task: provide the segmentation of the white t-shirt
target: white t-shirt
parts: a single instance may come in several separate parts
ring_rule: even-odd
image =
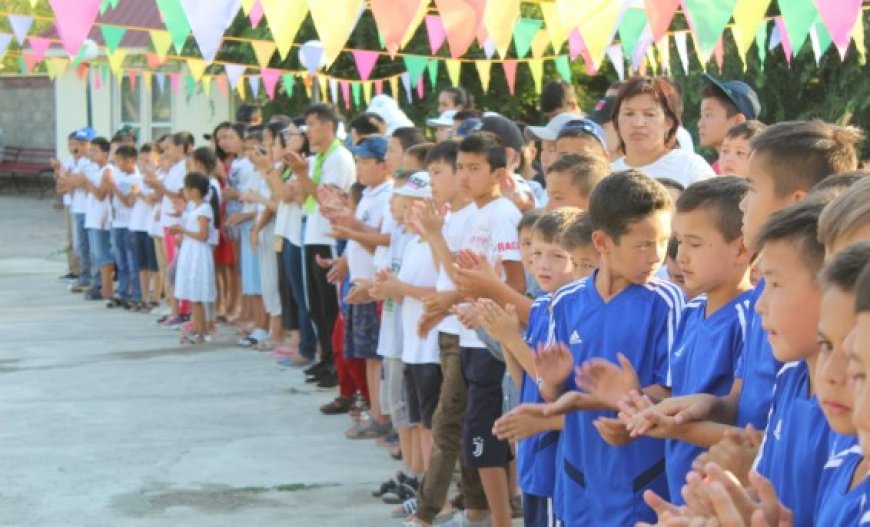
[[[185,160],[181,160],[171,167],[165,175],[163,179],[163,184],[168,191],[175,193],[180,192],[184,185],[184,181],[186,174],[186,165]],[[172,214],[176,212],[172,200],[169,196],[164,195],[161,204],[161,226],[164,227],[181,224],[181,217]]]
[[[87,200],[88,192],[86,189],[78,187],[72,191],[71,209],[73,213],[84,214],[87,212]],[[92,163],[87,156],[83,156],[75,160],[70,173],[79,173],[87,175],[90,169]]]
[[[152,223],[154,222],[155,206],[148,203],[144,197],[153,195],[155,190],[140,180],[140,192],[135,201],[132,208],[128,227],[130,231],[137,232],[150,232]]]
[[[389,203],[393,186],[392,181],[387,181],[373,188],[367,187],[363,190],[362,197],[356,209],[355,214],[356,219],[369,227],[380,230],[386,216],[390,216]],[[369,252],[363,245],[353,240],[349,240],[346,249],[350,280],[371,279],[376,270],[374,258],[374,254]]]
[[[405,296],[402,301],[402,362],[409,364],[436,364],[440,363],[437,331],[430,331],[425,339],[421,339],[418,335],[417,328],[418,322],[423,314],[424,308],[422,301],[411,296]],[[437,274],[429,245],[416,236],[406,243],[402,261],[402,265],[397,277],[401,281],[417,287],[434,287],[437,279]]]
[[[705,159],[693,152],[681,149],[674,149],[647,166],[633,167],[626,164],[625,156],[612,162],[611,167],[613,171],[620,171],[630,169],[635,169],[653,178],[659,179],[668,178],[678,182],[686,187],[698,181],[716,176],[715,172]]]
[[[458,211],[451,212],[445,217],[442,232],[446,243],[451,253],[455,254],[461,250],[465,235],[468,222],[478,212],[475,203],[470,203]],[[437,325],[437,331],[459,336],[462,326],[455,315],[448,315]],[[436,290],[440,292],[447,291],[452,291],[456,289],[447,271],[443,266],[439,266]]]
[[[61,163],[62,168],[64,172],[70,174],[74,171],[76,164],[76,159],[72,156],[67,156]],[[63,194],[62,198],[63,206],[70,207],[72,203],[72,192],[68,192]]]
[[[402,313],[401,304],[387,298],[383,303],[377,352],[380,357],[402,359]],[[396,226],[391,235],[391,241],[389,251],[389,267],[397,277],[401,269],[405,246],[414,237],[400,226]]]
[[[151,237],[161,238],[165,235],[161,224],[162,217],[161,212],[161,202],[156,202],[153,207],[147,223],[147,231]]]
[[[463,241],[462,249],[469,249],[484,256],[490,264],[494,264],[498,256],[502,262],[512,261],[521,262],[521,258],[517,228],[522,215],[513,203],[503,197],[499,197],[478,210],[467,224],[466,229],[466,235]],[[460,345],[464,347],[485,348],[485,344],[479,340],[474,330],[469,330],[462,326],[460,332]]]
[[[351,152],[341,145],[328,156],[324,162],[320,181],[318,186],[327,185],[332,185],[345,192],[349,191],[356,179],[356,167]],[[317,204],[311,213],[306,213],[307,219],[305,225],[304,245],[335,245],[335,240],[325,234],[331,230],[330,222],[319,212],[319,207]],[[309,175],[313,175],[315,160],[313,155],[309,160]]]
[[[111,199],[113,215],[113,228],[130,228],[133,207],[125,205],[117,196],[112,195]],[[119,192],[128,197],[134,185],[142,188],[143,181],[138,169],[134,169],[134,173],[125,173],[120,170],[116,171],[115,183],[118,188]]]
[[[295,202],[286,202],[279,199],[275,215],[275,235],[283,238],[297,246],[301,246],[301,230],[302,210],[300,205]],[[282,176],[284,184],[293,177],[291,172],[290,179],[285,181]]]
[[[108,195],[102,200],[98,199],[93,193],[87,192],[87,203],[85,215],[85,227],[88,229],[109,230],[112,224],[111,199]],[[118,173],[114,166],[107,164],[101,168],[92,162],[88,167],[86,175],[91,184],[97,187],[101,185],[104,172],[108,170],[113,173]]]

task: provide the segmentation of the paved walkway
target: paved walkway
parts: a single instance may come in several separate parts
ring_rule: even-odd
[[[181,349],[176,333],[158,329],[152,316],[107,310],[102,303],[87,303],[55,278],[64,273],[62,213],[51,208],[50,200],[6,193],[0,196],[0,478],[0,525],[127,526],[386,526],[399,523],[389,518],[389,507],[368,496],[371,489],[399,466],[370,441],[347,441],[343,436],[348,417],[323,417],[316,408],[334,395],[303,384],[301,372],[277,370],[267,355],[219,344]]]

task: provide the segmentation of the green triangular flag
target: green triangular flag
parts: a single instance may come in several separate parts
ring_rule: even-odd
[[[756,31],[755,40],[757,51],[761,69],[763,69],[766,56],[767,46],[767,22],[759,24]]]
[[[430,82],[433,87],[437,86],[437,81],[439,65],[439,60],[435,59],[430,60],[427,66],[427,71],[429,76]]]
[[[820,54],[824,54],[825,52],[832,43],[832,39],[823,21],[822,21],[820,17],[815,20],[815,28],[818,39],[820,51]]]
[[[83,59],[84,57],[87,52],[87,47],[85,46],[81,46],[78,53],[74,59],[73,58],[72,65],[73,67],[77,67]]]
[[[23,58],[23,56],[19,55],[18,58],[18,63],[21,75],[26,75],[27,73],[27,69],[26,64]]]
[[[185,76],[186,82],[186,91],[189,96],[193,96],[196,91],[196,82],[193,77],[188,75],[189,76]]]
[[[361,107],[361,84],[358,82],[352,82],[350,85],[351,87],[353,103],[355,107]]]
[[[291,74],[286,74],[286,73],[281,76],[285,92],[288,98],[292,97],[295,83],[294,78]]]
[[[382,35],[380,31],[378,29],[377,33],[376,31],[378,39],[380,49],[385,49],[385,43]]]
[[[104,83],[106,83],[108,79],[109,73],[109,67],[108,63],[101,63],[100,66],[100,74]]]
[[[126,27],[103,25],[100,27],[106,47],[111,55],[113,54],[119,46],[126,32]]]
[[[635,47],[648,21],[646,13],[643,9],[627,9],[618,30],[620,40],[623,47],[625,56],[631,57]]]
[[[416,88],[417,85],[429,60],[427,57],[408,55],[402,57],[403,58],[407,72],[408,72],[411,85],[412,88]]]
[[[528,53],[535,37],[542,27],[542,20],[521,18],[516,23],[513,33],[514,42],[518,58],[524,58]]]
[[[104,15],[106,11],[110,5],[110,0],[102,0],[101,5],[100,3],[99,11],[100,15]]]
[[[176,52],[181,53],[190,31],[190,27],[181,5],[180,0],[156,0],[156,3],[162,15],[164,23],[171,36]]]
[[[117,8],[118,5],[120,0],[109,0],[110,4],[113,9]]]
[[[734,10],[736,0],[684,0],[684,7],[691,21],[690,25],[696,37],[702,60],[705,64],[711,55]]]
[[[560,55],[555,58],[554,62],[556,70],[560,77],[566,82],[571,83],[572,81],[572,75],[569,60],[567,55]]]
[[[796,56],[808,37],[809,31],[816,20],[817,16],[817,11],[813,2],[802,0],[779,0],[778,3],[789,40],[792,44],[793,54]]]

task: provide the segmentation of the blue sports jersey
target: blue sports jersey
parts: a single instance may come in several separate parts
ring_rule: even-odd
[[[518,447],[518,470],[520,486],[524,493],[546,498],[552,497],[555,483],[555,458],[559,435],[559,431],[548,431],[520,440]],[[531,308],[524,339],[532,349],[547,341],[550,322],[549,306],[551,294],[542,294],[536,298]],[[521,403],[543,403],[537,382],[526,373],[523,378],[520,399]]]
[[[755,304],[763,291],[765,282],[761,280],[753,291],[749,308],[750,315],[747,326],[744,347],[735,375],[743,381],[737,409],[736,425],[743,428],[750,422],[758,430],[764,429],[766,425],[776,376],[782,365],[774,356],[767,335],[761,324],[761,317],[755,311]]]
[[[809,396],[809,373],[806,361],[793,361],[785,364],[777,375],[770,412],[770,416],[755,464],[756,470],[771,481],[782,503],[793,511],[795,527],[812,526],[821,473],[829,456],[832,433],[815,396]]]
[[[706,318],[707,301],[706,296],[698,297],[687,304],[682,315],[670,361],[670,378],[673,397],[697,393],[706,393],[721,397],[727,395],[732,389],[735,367],[743,348],[748,307],[753,291],[746,291],[722,306],[710,316]],[[666,443],[666,457],[668,485],[672,502],[681,506],[684,501],[680,492],[693,461],[705,450],[688,442],[669,439]]]
[[[655,278],[646,285],[631,285],[605,303],[595,287],[596,271],[590,277],[561,288],[552,301],[552,338],[569,346],[576,365],[593,358],[601,358],[617,364],[617,352],[625,355],[636,370],[641,386],[667,383],[669,351],[674,339],[684,302],[682,292],[673,284]],[[663,440],[642,437],[619,448],[607,445],[592,424],[599,417],[617,417],[613,411],[570,412],[566,417],[557,458],[557,494],[560,498],[559,515],[567,527],[592,525],[620,527],[642,521],[655,521],[655,514],[642,500],[642,493],[648,488],[667,498]],[[577,390],[572,374],[566,382],[566,389]]]
[[[851,436],[851,446],[832,455],[825,465],[822,471],[814,522],[816,526],[843,526],[853,524],[860,514],[862,501],[870,486],[866,477],[850,490],[850,486],[856,470],[864,457],[856,437]]]

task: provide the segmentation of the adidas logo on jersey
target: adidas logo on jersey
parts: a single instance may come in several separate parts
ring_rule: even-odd
[[[682,346],[674,353],[674,357],[675,359],[681,357],[686,347]]]
[[[574,330],[571,335],[570,337],[569,344],[574,345],[581,344],[582,340],[576,330]]]
[[[782,420],[780,419],[777,423],[773,433],[777,441],[781,440],[782,426]]]

